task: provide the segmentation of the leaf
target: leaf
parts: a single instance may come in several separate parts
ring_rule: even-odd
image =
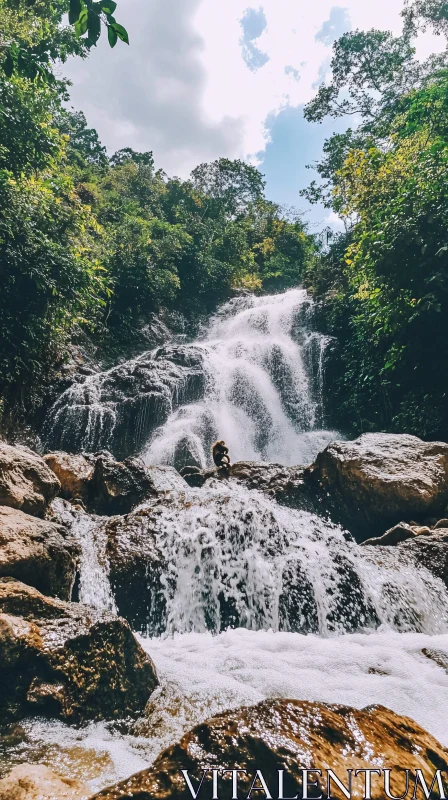
[[[75,25],[75,33],[78,38],[87,32],[88,24],[88,12],[87,8],[82,8],[81,13]]]
[[[108,26],[108,37],[109,43],[111,48],[115,47],[116,43],[117,43],[118,37],[116,32],[112,26]]]
[[[14,71],[14,61],[10,53],[9,52],[3,64],[3,70],[6,76],[9,78],[11,77]]]
[[[127,44],[129,44],[129,39],[128,34],[125,28],[119,24],[115,22],[114,21],[113,26],[113,27],[116,33],[121,40]]]
[[[69,23],[73,25],[77,22],[81,13],[82,8],[82,4],[81,0],[70,0],[69,17]]]
[[[113,0],[103,0],[101,3],[101,8],[104,13],[109,14],[113,14],[116,9],[117,5],[117,3]]]
[[[88,34],[89,40],[91,44],[96,44],[100,36],[101,32],[101,23],[100,18],[95,12],[90,10],[88,13]]]

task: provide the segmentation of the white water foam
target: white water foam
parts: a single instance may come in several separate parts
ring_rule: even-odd
[[[323,358],[329,339],[311,330],[310,323],[311,299],[304,289],[294,289],[282,294],[258,297],[250,296],[234,299],[222,307],[211,320],[203,336],[195,344],[203,349],[206,380],[205,396],[202,401],[183,405],[170,415],[166,423],[156,430],[144,455],[146,463],[195,463],[203,467],[211,465],[210,446],[214,438],[225,439],[230,449],[232,460],[262,460],[287,464],[310,463],[314,457],[337,434],[322,429],[323,411]]]
[[[101,610],[105,610],[116,613],[116,608],[109,580],[106,552],[106,540],[101,527],[97,525],[97,518],[84,512],[81,507],[76,507],[59,498],[53,501],[53,510],[62,523],[66,525],[74,538],[80,546],[79,581],[78,596],[79,602]]]
[[[150,701],[147,713],[128,733],[113,724],[93,723],[76,729],[58,721],[36,720],[23,722],[25,741],[8,751],[8,766],[25,761],[45,763],[61,774],[86,779],[93,792],[150,765],[161,751],[193,726],[224,710],[257,703],[264,699],[279,697],[350,705],[359,708],[374,704],[381,704],[418,722],[444,745],[448,747],[448,735],[443,709],[448,707],[448,671],[423,654],[423,649],[438,653],[448,664],[448,635],[431,636],[413,633],[377,632],[370,634],[348,634],[326,638],[311,635],[235,629],[216,636],[195,633],[155,639],[141,639],[142,644],[154,660],[161,682]]]

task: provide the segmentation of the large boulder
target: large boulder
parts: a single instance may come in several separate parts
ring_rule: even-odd
[[[106,553],[109,579],[114,599],[119,613],[128,620],[134,630],[144,632],[149,630],[153,634],[161,634],[164,630],[164,600],[160,578],[164,561],[163,556],[158,547],[156,538],[158,507],[149,506],[124,516],[118,516],[98,521],[100,537],[107,542]]]
[[[116,458],[121,459],[138,454],[156,428],[165,422],[172,410],[182,404],[201,399],[204,387],[203,348],[190,344],[167,345],[140,355],[103,372],[85,376],[79,375],[73,384],[65,390],[49,411],[42,433],[46,449],[74,452],[96,452],[106,448],[112,452]]]
[[[79,499],[86,503],[89,501],[89,492],[94,472],[95,463],[91,457],[88,458],[81,454],[71,454],[60,451],[44,455],[44,460],[60,481],[62,497],[68,500],[75,499]]]
[[[74,455],[60,451],[47,454],[45,460],[49,467],[54,471],[60,482],[62,497],[68,500],[81,500],[88,510],[105,515],[127,514],[137,505],[148,498],[166,495],[174,491],[185,491],[188,487],[178,472],[172,466],[147,466],[140,458],[128,458],[121,462],[116,460],[108,451],[86,455]]]
[[[14,767],[10,773],[0,781],[0,800],[86,800],[90,793],[87,785],[75,779],[61,777],[43,765],[29,764],[24,763]]]
[[[236,482],[250,489],[254,489],[262,492],[273,498],[278,502],[292,507],[307,508],[314,505],[312,496],[304,480],[304,467],[298,466],[290,467],[273,463],[249,461],[242,461],[233,463],[228,470],[222,470],[215,468],[201,470],[194,466],[182,468],[181,473],[187,483],[193,487],[202,487],[210,480],[217,480],[225,482]]]
[[[1,578],[0,583],[0,715],[12,719],[31,713],[57,716],[68,721],[105,718],[111,719],[141,712],[157,683],[154,665],[138,643],[127,623],[119,617],[78,604],[64,602],[46,597],[33,588],[10,578]]]
[[[392,768],[392,784],[395,797],[405,793],[405,769],[421,770],[427,785],[431,786],[435,770],[448,770],[448,753],[435,739],[412,720],[379,706],[359,710],[345,706],[279,699],[266,701],[255,706],[221,714],[196,727],[158,757],[153,767],[95,795],[95,800],[191,800],[192,794],[180,770],[188,770],[188,775],[196,791],[202,776],[202,769],[208,769],[198,797],[216,796],[212,789],[212,768],[219,770],[218,783],[219,798],[231,798],[232,775],[222,776],[221,770],[244,769],[248,775],[238,774],[238,797],[287,797],[302,796],[303,777],[302,769],[319,769],[323,772],[321,779],[315,774],[309,774],[309,785],[318,780],[319,787],[310,788],[310,796],[328,798],[326,770],[331,769],[347,785],[347,769],[353,769],[353,797],[370,796],[364,790],[365,775],[355,776],[355,770]],[[384,797],[384,776],[372,776],[373,797]],[[257,768],[261,773],[271,794],[264,793],[259,779],[253,784]],[[340,790],[332,781],[330,794],[334,798],[344,798]],[[284,793],[279,790],[279,770],[284,770]]]
[[[41,520],[5,506],[0,506],[0,577],[11,576],[34,587],[45,594],[56,596],[64,600],[70,600],[80,554],[79,546],[63,527],[46,520]]]
[[[122,462],[116,461],[109,453],[105,452],[98,455],[95,460],[95,466],[89,496],[89,505],[96,512],[102,514],[125,514],[131,511],[135,505],[154,493],[152,482],[149,477],[144,463],[139,458],[129,458]]]
[[[48,505],[58,492],[60,488],[59,480],[42,458],[26,447],[20,446],[10,446],[0,441],[0,505],[2,505],[21,510],[26,513],[43,517]]]
[[[362,435],[354,441],[340,441],[331,443],[317,458],[314,464],[305,472],[305,478],[325,499],[334,517],[349,528],[360,540],[381,533],[385,528],[405,519],[423,520],[428,516],[442,512],[448,501],[448,444],[440,442],[425,442],[414,436],[374,433]]]

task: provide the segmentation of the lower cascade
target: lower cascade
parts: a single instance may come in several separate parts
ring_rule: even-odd
[[[274,697],[347,704],[358,708],[382,703],[399,714],[409,715],[447,746],[448,736],[439,710],[448,704],[448,593],[444,582],[400,547],[361,547],[349,532],[328,519],[321,497],[305,497],[292,508],[261,488],[250,488],[240,479],[215,473],[196,489],[171,470],[176,480],[154,491],[124,515],[106,516],[88,513],[82,505],[57,498],[52,505],[54,520],[64,525],[79,547],[79,568],[74,587],[74,600],[126,618],[155,664],[160,683],[138,721],[92,722],[79,727],[43,717],[23,720],[20,733],[0,748],[0,770],[25,761],[56,767],[59,773],[86,781],[92,792],[152,764],[162,749],[214,714]],[[158,349],[106,373],[94,375],[68,389],[58,400],[46,423],[49,446],[90,453],[105,447],[121,458],[139,453],[146,465],[190,466],[207,471],[211,466],[210,444],[217,438],[226,440],[232,463],[243,460],[289,465],[309,465],[329,441],[343,437],[325,429],[325,352],[330,340],[313,331],[313,304],[303,289],[297,289],[273,296],[240,296],[221,307],[195,342]],[[156,376],[160,392],[156,413],[150,413],[148,376]]]

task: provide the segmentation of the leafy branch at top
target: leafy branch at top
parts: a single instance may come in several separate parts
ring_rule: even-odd
[[[52,70],[52,63],[58,60],[64,61],[71,54],[85,55],[90,48],[96,45],[103,29],[107,28],[108,42],[113,48],[119,39],[129,45],[129,37],[125,28],[117,22],[114,16],[117,4],[114,0],[55,0],[50,4],[41,0],[6,0],[6,5],[18,21],[28,22],[28,31],[42,31],[42,35],[16,35],[8,36],[7,30],[0,33],[0,69],[10,79],[13,74],[48,84],[57,83]],[[59,34],[52,36],[48,35],[48,25],[59,28]],[[68,12],[69,25],[64,28],[60,26],[63,16]],[[30,24],[30,13],[34,18]]]
[[[76,34],[78,38],[87,34],[86,43],[89,47],[96,44],[101,34],[102,24],[107,28],[109,45],[113,48],[119,39],[129,45],[129,38],[126,29],[116,21],[113,15],[117,6],[116,0],[100,0],[96,2],[93,0],[70,0],[69,17],[70,24],[74,25]]]

